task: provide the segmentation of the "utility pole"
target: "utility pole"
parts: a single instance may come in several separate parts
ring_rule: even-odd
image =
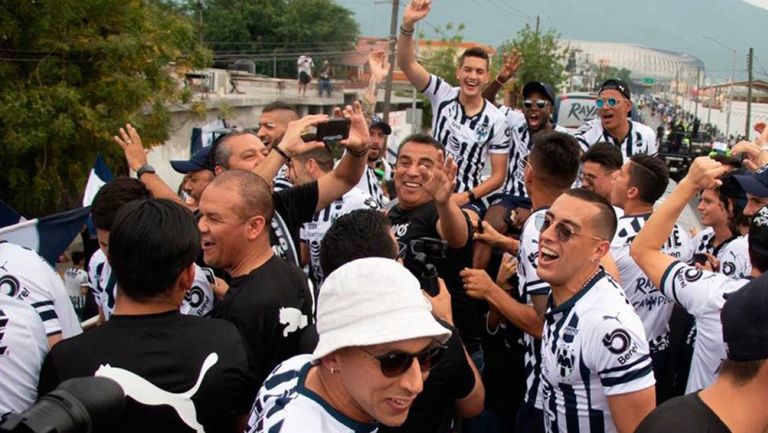
[[[540,30],[540,15],[537,15],[536,18],[536,29],[535,27],[536,34],[538,37]]]
[[[697,77],[696,98],[694,114],[694,118],[698,118],[698,110],[699,102],[701,91],[701,71],[698,67],[697,70]]]
[[[749,48],[747,59],[748,85],[747,83],[747,108],[746,115],[745,138],[747,140],[749,140],[750,133],[751,113],[752,90],[753,72],[753,48]]]
[[[199,35],[199,41],[202,46],[203,42],[203,11],[204,5],[202,0],[198,0],[197,3],[197,7],[199,15],[198,29]]]
[[[399,12],[399,0],[392,0],[392,10],[390,30],[389,51],[389,62],[390,64],[385,87],[385,97],[383,114],[384,116],[384,122],[388,122],[389,118],[394,69],[395,65],[395,53],[397,37],[398,20]]]

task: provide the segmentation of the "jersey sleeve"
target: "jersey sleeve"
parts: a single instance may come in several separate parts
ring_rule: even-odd
[[[458,90],[453,87],[441,78],[435,75],[431,74],[426,88],[420,92],[430,99],[433,105],[433,106],[442,102],[453,98],[458,95]]]
[[[647,133],[644,137],[646,142],[647,154],[651,156],[658,156],[658,146],[656,134],[651,128],[647,128]]]
[[[660,290],[694,316],[698,316],[710,310],[714,306],[710,301],[720,291],[722,286],[728,282],[728,276],[698,269],[679,261],[674,261],[666,270],[662,277]]]
[[[599,317],[594,317],[595,325],[588,336],[587,343],[584,354],[586,364],[597,373],[606,396],[623,394],[638,391],[653,386],[655,382],[648,344],[641,320],[634,311],[623,309],[618,311],[615,317],[619,317],[620,321],[613,318]]]
[[[213,311],[215,304],[215,295],[212,287],[216,284],[215,280],[215,276],[212,269],[195,264],[195,274],[192,286],[186,293],[181,305],[180,310],[181,314],[203,317],[209,316]]]
[[[503,116],[499,116],[497,120],[494,123],[492,129],[492,135],[489,144],[489,154],[497,154],[508,155],[511,147],[511,137],[512,129]]]
[[[586,152],[592,144],[592,137],[595,131],[594,120],[600,121],[599,119],[595,119],[592,121],[586,122],[579,127],[574,136],[580,144],[582,151]]]

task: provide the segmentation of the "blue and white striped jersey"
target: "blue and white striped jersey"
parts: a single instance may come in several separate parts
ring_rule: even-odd
[[[716,247],[714,245],[715,238],[714,231],[711,227],[706,227],[695,235],[692,241],[694,248],[694,253],[708,253],[714,255],[720,262],[720,267],[719,272],[724,274],[736,280],[743,279],[750,276],[752,266],[749,260],[748,247],[748,235],[740,236],[735,236],[727,240]]]
[[[628,302],[618,285],[601,268],[577,295],[556,307],[550,295],[541,347],[541,390],[544,407],[545,431],[550,432],[579,433],[613,433],[617,431],[608,402],[608,397],[642,390],[654,386],[655,382],[647,342],[641,321]]]
[[[34,251],[8,242],[0,242],[0,296],[9,296],[20,300],[32,306],[41,318],[45,327],[46,335],[52,336],[60,333],[64,339],[83,333],[79,321],[62,279],[45,260]]]
[[[374,171],[371,167],[366,167],[365,172],[356,186],[356,188],[370,195],[375,201],[379,209],[384,209],[389,202],[384,195],[378,179]]]
[[[532,213],[524,225],[520,240],[520,246],[518,252],[517,272],[519,281],[519,293],[521,301],[533,307],[533,296],[537,295],[548,296],[550,292],[549,284],[540,279],[537,273],[539,233],[535,223],[537,217],[545,214],[548,208],[540,208]],[[526,379],[526,391],[524,397],[526,403],[534,405],[537,409],[542,409],[542,404],[539,394],[540,372],[540,341],[529,334],[523,332],[523,341],[526,349],[524,357],[524,372]]]
[[[695,392],[711,384],[714,380],[722,360],[726,358],[726,348],[723,340],[720,313],[728,295],[738,290],[748,283],[747,279],[735,280],[723,274],[704,271],[675,260],[664,273],[661,282],[661,290],[695,317],[696,336],[688,381],[685,394]]]
[[[481,173],[491,154],[508,155],[510,144],[510,129],[502,112],[492,104],[485,100],[483,110],[471,117],[467,116],[459,99],[459,88],[452,86],[435,75],[431,75],[427,87],[421,92],[431,100],[433,116],[432,136],[445,146],[446,152],[454,158],[458,166],[456,193],[470,190],[481,183]]]
[[[620,143],[608,134],[603,128],[600,117],[599,117],[583,124],[578,130],[575,135],[585,152],[594,144],[601,142],[608,142],[620,146],[625,163],[629,160],[632,155],[637,154],[646,154],[654,156],[658,154],[658,147],[655,133],[649,126],[634,121],[630,121],[630,128],[627,137]]]
[[[378,430],[378,424],[365,424],[352,420],[333,408],[318,395],[305,387],[305,380],[312,364],[310,354],[294,356],[278,365],[266,379],[256,398],[250,414],[246,433],[374,433]]]
[[[288,178],[288,165],[282,165],[277,174],[273,180],[273,191],[276,192],[288,189],[294,186]]]
[[[503,194],[528,197],[524,182],[525,160],[530,153],[533,146],[532,134],[526,122],[512,127],[510,157],[506,180],[502,187]],[[553,125],[554,130],[559,132],[568,133],[566,129],[558,125]]]
[[[639,215],[626,215],[619,219],[616,234],[611,244],[611,253],[619,269],[622,289],[633,307],[642,320],[651,353],[664,350],[669,347],[669,321],[673,308],[673,301],[656,288],[630,255],[630,247],[639,232],[652,214],[648,213]],[[662,248],[663,252],[682,261],[687,262],[691,260],[693,252],[690,236],[686,231],[676,224],[667,241]]]

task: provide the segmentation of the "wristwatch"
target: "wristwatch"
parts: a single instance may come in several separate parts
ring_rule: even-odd
[[[145,164],[136,171],[137,175],[137,178],[140,179],[143,174],[148,173],[156,173],[156,171],[154,167],[148,164]]]

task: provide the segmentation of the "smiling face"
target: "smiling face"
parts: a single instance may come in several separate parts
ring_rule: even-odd
[[[203,191],[214,178],[214,174],[211,170],[203,169],[205,170],[192,171],[185,177],[185,181],[183,185],[183,190],[198,203]]]
[[[260,164],[265,159],[268,152],[262,141],[253,134],[242,134],[228,139],[226,143],[230,151],[230,157],[228,161],[229,169],[236,169],[250,171]]]
[[[607,130],[613,130],[619,127],[622,123],[626,123],[633,104],[620,92],[614,89],[606,89],[601,92],[598,97],[607,101],[610,97],[616,99],[617,103],[614,107],[610,107],[606,101],[601,108],[597,110],[602,123],[603,128]]]
[[[399,376],[389,378],[382,374],[379,361],[372,357],[395,352],[418,353],[435,343],[432,338],[419,338],[397,342],[363,347],[364,351],[359,348],[347,348],[337,351],[335,356],[343,387],[340,393],[343,407],[342,412],[354,419],[364,422],[371,422],[375,420],[385,425],[395,427],[403,424],[416,397],[423,389],[423,383],[429,373],[421,371],[418,360],[414,359],[408,370]]]
[[[524,115],[529,128],[534,132],[547,127],[551,118],[552,110],[552,106],[549,100],[544,95],[539,92],[533,91],[524,100],[533,102],[531,108],[524,107]],[[538,108],[539,100],[547,104],[544,108]]]
[[[271,150],[273,146],[279,144],[286,131],[288,122],[293,119],[290,118],[295,116],[290,111],[284,110],[273,110],[275,111],[266,112],[261,114],[259,122],[260,126],[257,135],[262,142],[266,149]]]
[[[418,168],[423,166],[430,172],[435,169],[436,164],[443,164],[444,160],[442,152],[431,145],[414,142],[407,142],[401,146],[394,173],[394,181],[400,208],[412,209],[432,200],[432,197],[421,187],[425,181]]]
[[[459,82],[461,93],[465,96],[471,98],[482,96],[482,92],[489,79],[488,63],[485,59],[478,57],[466,56],[461,65],[456,72],[456,76]]]
[[[720,199],[718,193],[712,190],[706,190],[702,191],[697,208],[700,212],[702,225],[710,227],[729,223],[728,222],[728,213],[725,208],[723,203]]]
[[[601,164],[590,161],[585,161],[582,167],[582,188],[595,192],[605,198],[611,201],[611,195],[614,181],[618,174],[618,170],[606,170]]]

